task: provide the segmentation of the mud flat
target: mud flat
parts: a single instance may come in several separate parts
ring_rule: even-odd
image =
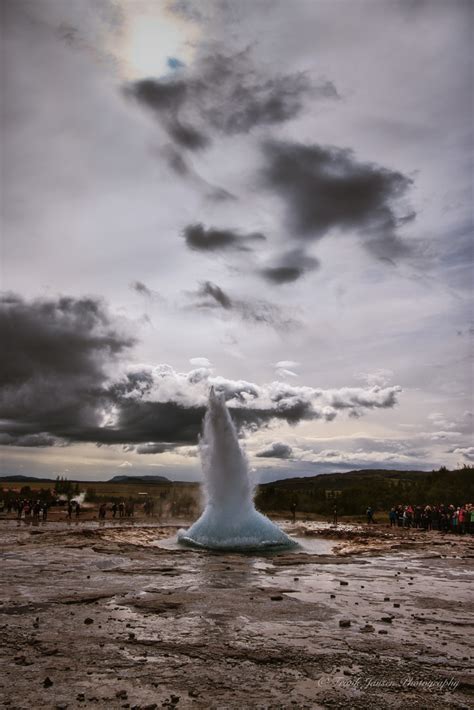
[[[143,710],[157,708],[275,709],[292,708],[468,708],[474,706],[473,659],[473,537],[388,529],[382,526],[330,526],[300,523],[283,527],[302,542],[301,550],[272,555],[214,553],[181,548],[173,541],[178,527],[140,524],[50,523],[33,528],[5,519],[0,522],[1,589],[0,594],[0,701],[7,708],[132,708]]]

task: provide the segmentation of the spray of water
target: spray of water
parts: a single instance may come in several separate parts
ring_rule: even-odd
[[[206,506],[200,518],[187,530],[180,530],[178,537],[180,542],[213,549],[250,549],[277,546],[289,546],[297,544],[275,524],[256,510],[253,501],[253,492],[249,477],[247,460],[239,444],[237,434],[223,397],[217,394],[211,389],[208,408],[204,421],[204,430],[200,445],[201,460],[205,483]]]

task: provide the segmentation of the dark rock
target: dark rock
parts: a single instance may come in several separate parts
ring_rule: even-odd
[[[53,681],[48,677],[46,677],[43,682],[43,686],[44,688],[48,688],[52,686],[53,685]]]
[[[84,620],[84,624],[89,625],[94,623],[94,620],[92,618],[88,617]]]
[[[118,692],[117,690],[115,697],[119,699],[127,699],[128,695],[126,690],[119,690]]]
[[[392,617],[386,616],[381,618],[381,621],[387,623],[392,623]]]
[[[386,596],[385,598],[384,596],[384,600],[385,602],[390,601],[390,597]]]
[[[346,628],[351,626],[351,621],[349,620],[340,620],[339,622],[339,626],[343,628]]]
[[[283,600],[283,596],[281,595],[274,595],[269,598],[273,601],[279,601]]]
[[[394,608],[400,608],[400,604],[399,603],[395,603],[393,604]]]
[[[347,586],[348,584],[348,582],[346,581],[341,580],[340,583],[341,586]]]

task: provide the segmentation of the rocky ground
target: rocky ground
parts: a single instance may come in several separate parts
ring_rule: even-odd
[[[395,530],[380,526],[330,526],[314,523],[283,524],[302,542],[301,550],[272,555],[221,554],[180,548],[173,540],[176,527],[142,523],[52,522],[32,527],[10,519],[0,521],[1,593],[0,600],[0,695],[4,708],[178,708],[259,709],[314,708],[468,708],[473,706],[472,585],[473,537]]]

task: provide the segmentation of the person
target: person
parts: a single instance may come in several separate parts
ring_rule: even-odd
[[[106,516],[106,504],[104,503],[102,503],[99,508],[99,518],[100,520],[104,520]]]
[[[114,502],[112,506],[112,515],[114,519],[116,516],[117,511],[118,507],[116,502]]]
[[[43,502],[42,507],[42,518],[43,522],[46,522],[47,518],[48,510],[48,506],[47,502]]]
[[[389,513],[390,527],[395,527],[397,523],[397,515],[396,511],[394,507],[393,506]]]
[[[367,522],[368,524],[373,523],[375,522],[373,516],[373,511],[371,507],[372,506],[369,506],[366,511],[367,518]]]
[[[68,519],[71,519],[72,517],[73,506],[72,501],[69,501],[68,504],[68,516],[67,514]]]
[[[79,502],[77,500],[76,504],[75,515],[76,513],[76,518],[80,518],[79,517],[81,511],[81,507]]]
[[[296,513],[297,505],[295,501],[291,504],[292,520],[292,522],[295,523],[296,519]]]

